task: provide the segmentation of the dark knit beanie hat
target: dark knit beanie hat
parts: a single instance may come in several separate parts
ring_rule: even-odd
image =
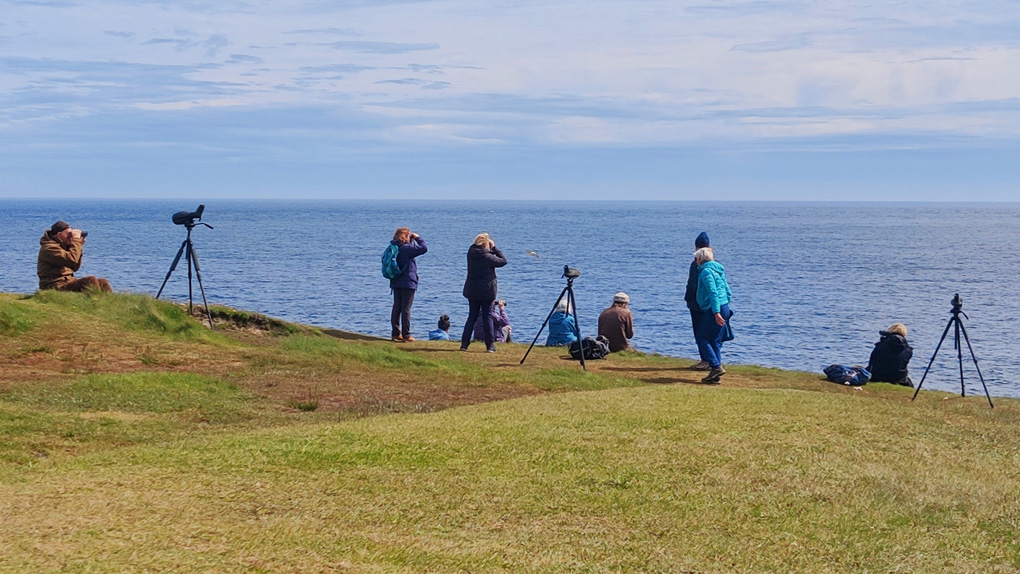
[[[710,246],[709,236],[708,238],[707,232],[702,232],[696,237],[695,245],[696,249],[698,249]]]

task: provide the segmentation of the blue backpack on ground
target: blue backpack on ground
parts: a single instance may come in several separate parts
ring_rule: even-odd
[[[850,366],[839,364],[833,364],[823,369],[827,379],[832,382],[838,383],[850,386],[861,386],[867,383],[870,379],[871,375],[869,371],[863,367],[859,366]]]
[[[395,279],[404,273],[404,269],[400,268],[397,262],[397,256],[400,248],[397,245],[391,244],[383,251],[381,259],[381,270],[383,277],[391,280]]]

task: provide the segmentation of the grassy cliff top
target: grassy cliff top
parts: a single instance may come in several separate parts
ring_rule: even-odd
[[[216,309],[217,330],[210,331],[179,306],[136,295],[93,296],[46,292],[34,296],[0,295],[0,572],[592,572],[881,571],[1010,572],[1020,570],[1020,446],[1018,401],[999,398],[991,410],[983,398],[924,392],[911,403],[912,389],[873,383],[858,391],[823,381],[820,375],[729,365],[722,386],[702,386],[686,360],[626,353],[590,363],[587,374],[560,349],[536,348],[521,367],[524,345],[502,345],[496,354],[484,354],[481,344],[462,354],[452,342],[392,343],[360,335],[300,326],[230,309]]]

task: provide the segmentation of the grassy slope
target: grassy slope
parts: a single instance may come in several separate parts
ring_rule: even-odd
[[[551,572],[916,571],[979,572],[1020,570],[1020,545],[1014,538],[1020,518],[1020,439],[1015,431],[1020,414],[1017,401],[999,399],[993,411],[979,398],[958,399],[926,392],[913,404],[906,389],[874,384],[855,392],[807,374],[734,367],[722,387],[704,387],[674,359],[623,354],[595,364],[587,375],[554,350],[536,349],[524,367],[516,365],[524,348],[502,347],[499,354],[461,353],[438,343],[407,345],[327,337],[310,329],[282,328],[277,336],[227,328],[211,334],[174,307],[142,297],[46,294],[30,299],[0,294],[0,532],[0,572],[92,571],[361,572]]]

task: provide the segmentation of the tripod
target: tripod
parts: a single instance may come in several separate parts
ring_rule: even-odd
[[[563,275],[567,280],[567,284],[561,292],[548,315],[519,364],[523,364],[531,350],[535,345],[538,339],[562,300],[567,297],[568,314],[573,313],[574,323],[574,332],[577,339],[580,351],[582,369],[586,371],[586,365],[584,357],[583,348],[576,309],[576,302],[572,285],[574,279],[580,276],[580,271],[576,269],[572,269],[565,265]]]
[[[213,329],[213,324],[202,282],[199,264],[193,245],[191,237],[192,230],[195,226],[201,224],[213,230],[213,227],[205,223],[196,223],[193,218],[182,223],[187,229],[187,237],[182,243],[176,255],[156,296],[158,300],[160,296],[183,254],[187,260],[188,270],[189,296],[189,314],[193,312],[192,266],[194,266],[195,273],[200,289],[210,329]]]
[[[967,345],[990,406],[994,407],[983,378],[975,355],[965,328],[959,315],[969,318],[962,310],[962,300],[957,293],[952,300],[952,316],[947,325],[927,367],[925,373],[917,387],[911,400],[915,400],[939,350],[949,331],[950,327],[954,327],[954,347],[957,351],[961,386],[961,397],[965,396],[962,353],[962,348],[960,342],[961,331]]]

